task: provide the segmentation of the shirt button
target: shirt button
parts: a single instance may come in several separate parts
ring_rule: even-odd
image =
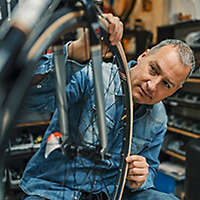
[[[37,86],[37,88],[41,88],[42,87],[39,83]]]

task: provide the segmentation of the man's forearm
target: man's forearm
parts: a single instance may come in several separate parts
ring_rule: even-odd
[[[82,63],[88,61],[90,58],[90,50],[89,46],[90,46],[89,44],[85,45],[85,43],[81,43],[81,42],[77,40],[78,41],[73,41],[68,47],[68,58],[73,60],[77,60],[75,61]],[[102,55],[103,57],[107,57],[107,53],[109,52],[108,47],[105,43],[105,42],[102,41],[101,44],[102,51]]]
[[[75,60],[79,62],[84,62],[88,60],[89,60],[90,56],[89,39],[85,36],[83,36],[83,37],[77,40],[72,42],[68,47],[68,58]]]

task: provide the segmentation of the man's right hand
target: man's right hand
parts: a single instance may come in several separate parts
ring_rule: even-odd
[[[82,36],[78,40],[74,41],[69,45],[68,50],[68,57],[71,59],[73,59],[79,62],[83,62],[87,61],[90,57],[89,44],[88,34],[88,30],[85,30],[85,31]],[[105,18],[107,18],[108,19],[110,23],[108,26],[108,30],[109,34],[110,34],[109,39],[112,45],[116,45],[117,43],[121,41],[123,34],[123,25],[119,18],[114,16],[111,14],[103,14]],[[86,47],[85,45],[86,43]]]

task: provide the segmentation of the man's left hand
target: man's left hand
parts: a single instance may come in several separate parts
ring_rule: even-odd
[[[147,177],[148,173],[148,170],[149,166],[147,162],[146,163],[146,158],[142,156],[136,155],[131,155],[126,158],[126,162],[128,162],[128,167],[127,182],[129,187],[132,188],[137,188],[141,186],[145,181]]]

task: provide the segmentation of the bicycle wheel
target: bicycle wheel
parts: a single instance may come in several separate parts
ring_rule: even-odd
[[[50,166],[49,159],[56,164],[50,167],[55,171],[60,167],[61,163],[65,162],[65,167],[62,178],[52,177],[51,183],[58,185],[56,199],[70,199],[66,192],[70,190],[72,192],[71,199],[78,199],[79,197],[83,199],[87,196],[87,199],[105,199],[105,194],[108,199],[117,200],[121,199],[123,188],[125,184],[127,169],[127,165],[124,158],[129,155],[132,136],[132,122],[133,108],[129,72],[124,53],[120,44],[114,47],[109,45],[112,54],[109,58],[109,63],[103,62],[102,68],[106,76],[104,76],[104,89],[107,137],[108,138],[107,157],[103,160],[99,159],[99,145],[100,141],[97,129],[96,106],[93,101],[94,97],[94,84],[91,65],[92,61],[82,69],[74,74],[71,81],[66,87],[67,98],[69,103],[67,106],[68,110],[68,117],[70,136],[68,147],[64,157],[61,152],[57,150],[51,153],[44,161],[44,166]],[[85,28],[88,24],[85,19],[83,10],[72,12],[68,12],[66,8],[58,12],[45,29],[35,41],[27,55],[27,62],[34,62],[38,61],[42,53],[53,43],[68,33],[82,27]],[[46,140],[51,133],[60,132],[55,128],[55,124],[50,124],[41,146],[47,146]],[[80,98],[74,97],[69,90],[73,87],[78,90]],[[85,87],[80,89],[79,83],[84,80],[78,80],[79,75],[84,76]],[[47,177],[37,174],[42,179],[48,180]],[[50,197],[46,191],[46,198]],[[58,114],[56,112],[54,117]],[[56,159],[54,156],[56,153]]]

